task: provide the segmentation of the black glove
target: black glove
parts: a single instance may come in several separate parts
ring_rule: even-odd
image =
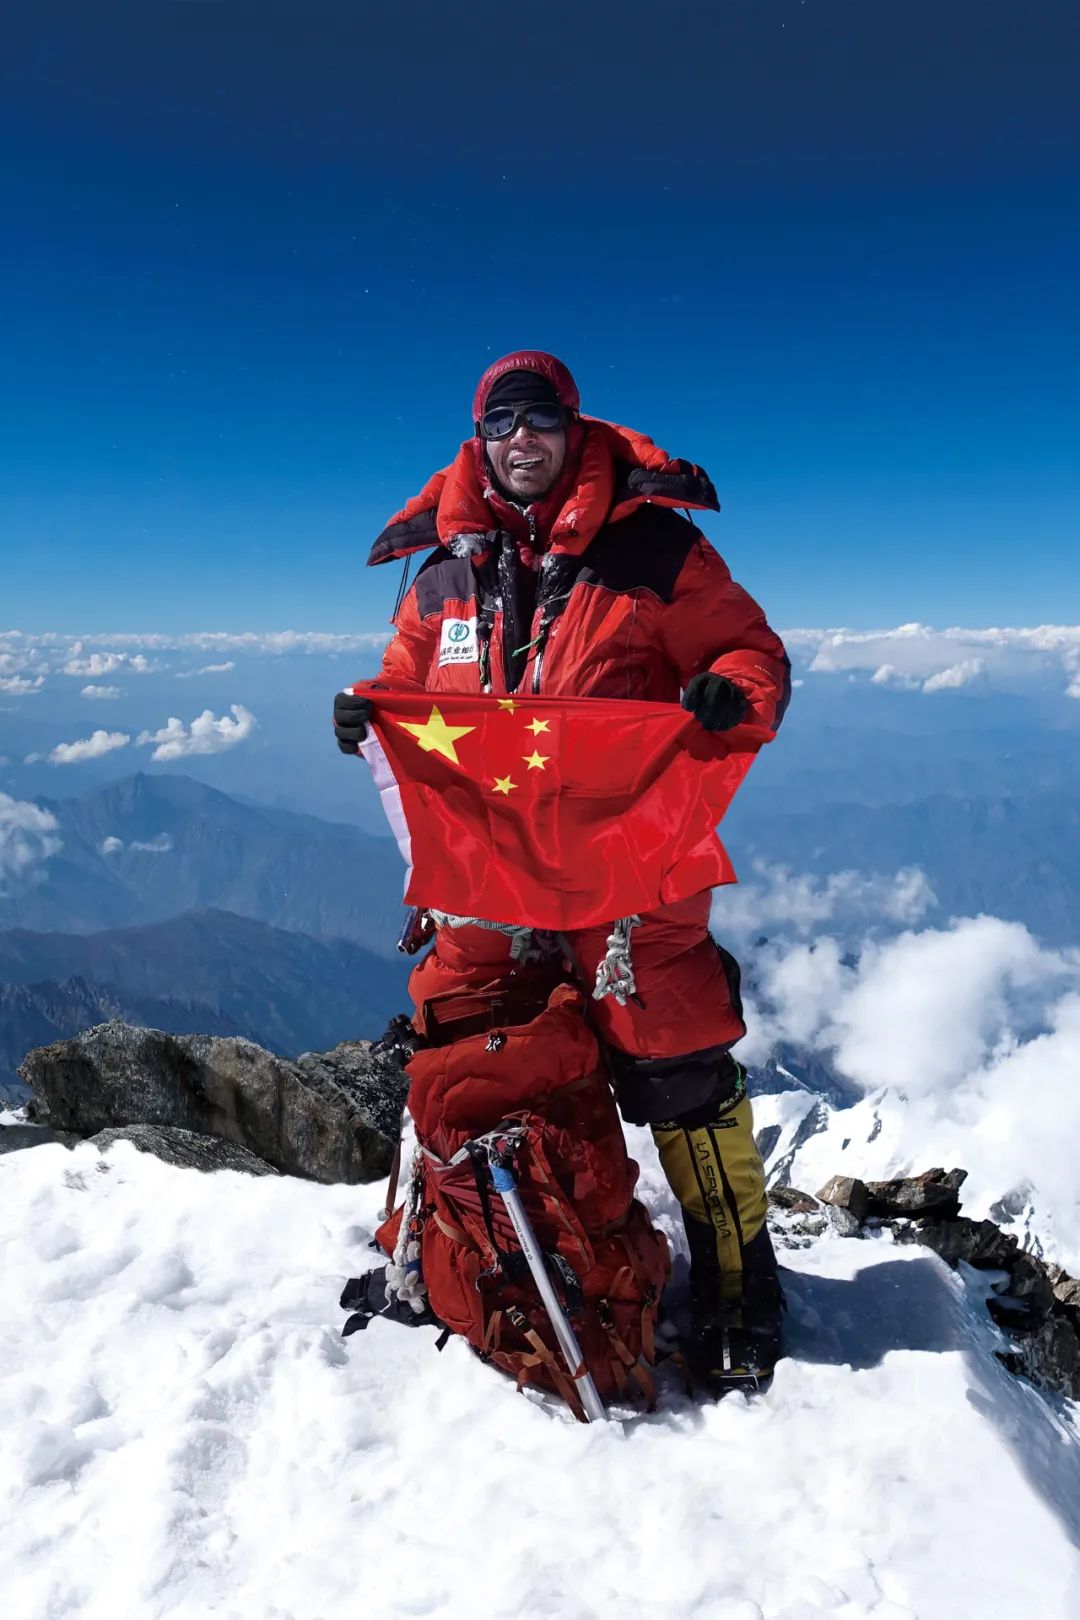
[[[373,708],[369,698],[348,692],[340,692],[335,695],[333,721],[338,747],[344,753],[357,755],[359,743],[365,740],[367,735],[367,723]]]
[[[694,715],[705,729],[711,732],[728,730],[743,721],[749,711],[749,702],[742,689],[724,676],[713,673],[700,673],[690,678],[682,697],[682,706]]]

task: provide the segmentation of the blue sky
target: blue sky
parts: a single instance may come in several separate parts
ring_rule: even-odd
[[[524,343],[554,349],[576,370],[586,410],[632,424],[711,471],[725,509],[706,529],[777,624],[1034,623],[1074,618],[1080,580],[1080,347],[1077,318],[1080,19],[1073,4],[943,0],[897,5],[749,0],[668,7],[548,4],[527,18],[464,5],[209,3],[22,8],[3,22],[0,131],[9,160],[0,179],[4,343],[0,352],[0,624],[34,630],[372,629],[384,622],[397,580],[362,566],[373,533],[468,432],[471,386],[491,357]]]

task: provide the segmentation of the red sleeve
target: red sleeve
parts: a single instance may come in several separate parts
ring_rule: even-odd
[[[678,674],[683,688],[692,676],[705,670],[724,675],[740,687],[749,699],[755,718],[774,731],[778,728],[790,698],[790,663],[782,642],[769,625],[759,604],[733,580],[725,562],[702,535],[698,537],[677,579],[673,597],[660,618],[666,655]]]
[[[440,630],[440,620],[436,617],[426,622],[419,614],[415,586],[408,591],[395,620],[395,633],[385,650],[379,677],[399,688],[412,689],[425,689],[434,657]]]

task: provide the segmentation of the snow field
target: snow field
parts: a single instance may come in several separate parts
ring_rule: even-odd
[[[603,1620],[623,1614],[651,1620],[1076,1620],[1080,1613],[1080,1449],[1068,1417],[998,1367],[977,1281],[967,1286],[924,1251],[832,1238],[782,1257],[791,1266],[792,1349],[766,1397],[699,1406],[670,1378],[656,1413],[583,1428],[555,1404],[523,1397],[455,1340],[438,1356],[433,1333],[381,1323],[342,1343],[337,1295],[344,1278],[364,1268],[382,1190],[175,1170],[118,1143],[104,1159],[92,1148],[41,1147],[0,1158],[4,1310],[0,1333],[0,1605],[5,1620],[329,1620],[431,1615],[474,1620]],[[673,1212],[645,1133],[634,1133],[646,1197],[673,1232]]]

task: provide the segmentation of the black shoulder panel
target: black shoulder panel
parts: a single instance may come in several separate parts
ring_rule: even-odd
[[[369,554],[368,566],[384,563],[420,550],[438,546],[439,540],[436,523],[436,509],[432,507],[415,515],[412,519],[388,525],[376,539]]]
[[[714,511],[719,510],[719,502],[714,485],[704,472],[689,462],[678,460],[671,463],[668,471],[653,471],[647,468],[618,464],[616,468],[615,502],[634,496],[650,499],[662,497],[679,505],[702,507]]]
[[[626,518],[604,527],[585,551],[577,578],[580,583],[597,585],[616,592],[646,589],[667,603],[672,599],[676,581],[699,534],[695,526],[670,508],[643,505]]]
[[[447,549],[440,547],[422,565],[415,582],[418,610],[422,618],[441,613],[446,600],[468,601],[477,594],[477,580],[471,559],[454,557]]]

